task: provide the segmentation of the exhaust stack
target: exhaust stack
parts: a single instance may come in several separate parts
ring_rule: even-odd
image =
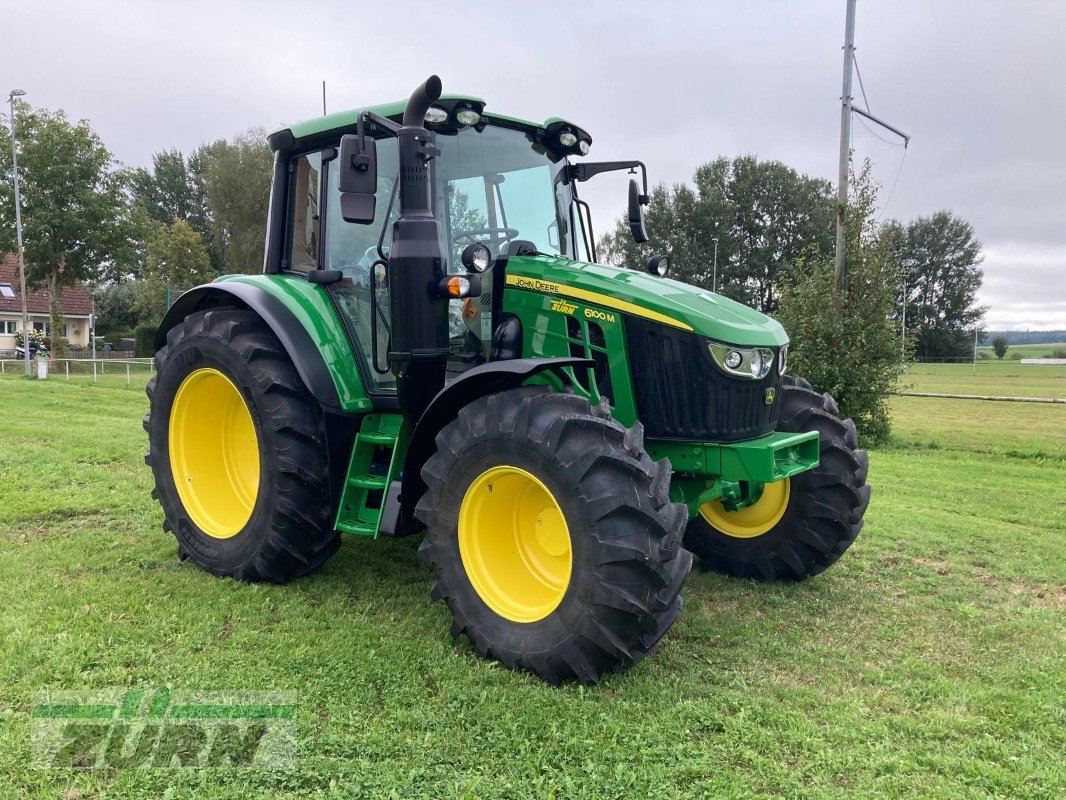
[[[449,345],[448,300],[440,296],[437,288],[446,274],[446,262],[439,224],[432,211],[430,169],[429,162],[440,152],[433,146],[432,136],[424,126],[424,117],[431,104],[441,96],[442,84],[435,74],[415,90],[408,101],[403,117],[403,125],[397,133],[400,177],[400,215],[394,225],[388,269],[392,326],[392,342],[389,358],[398,383],[397,390],[401,410],[410,422],[417,422],[433,397],[444,385]]]

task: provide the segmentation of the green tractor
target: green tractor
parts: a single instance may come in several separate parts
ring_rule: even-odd
[[[762,580],[799,580],[831,566],[856,538],[868,503],[867,456],[832,399],[786,373],[788,337],[778,322],[726,298],[670,279],[665,254],[631,270],[597,264],[589,206],[579,198],[578,185],[605,171],[630,170],[629,223],[636,241],[646,241],[647,173],[641,161],[584,162],[592,137],[576,125],[554,117],[541,124],[490,113],[476,97],[444,95],[434,75],[404,102],[330,115],[275,132],[269,139],[275,155],[262,275],[228,275],[181,295],[160,325],[146,426],[155,491],[181,555],[209,572],[242,580],[285,582],[316,569],[339,549],[341,534],[374,537],[424,536],[419,553],[436,572],[431,597],[448,603],[454,637],[465,633],[481,655],[552,681],[593,681],[639,662],[671,627],[681,607],[680,589],[695,554],[708,569]]]

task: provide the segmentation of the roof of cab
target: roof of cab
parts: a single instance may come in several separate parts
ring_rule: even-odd
[[[291,136],[294,143],[336,131],[354,128],[361,113],[372,112],[384,117],[395,118],[402,117],[407,100],[399,100],[394,102],[337,112],[290,125],[275,132],[270,138],[271,143],[281,142]],[[491,112],[485,112],[484,116],[496,120],[533,128],[543,129],[557,122],[569,122],[556,117],[551,117],[541,123]],[[485,101],[474,96],[465,95],[445,94],[439,98],[441,102],[469,101],[483,105]]]

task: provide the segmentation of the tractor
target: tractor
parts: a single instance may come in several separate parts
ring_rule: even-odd
[[[590,162],[591,135],[571,121],[551,117],[541,124],[487,111],[482,98],[443,94],[435,75],[404,101],[329,115],[282,129],[268,137],[274,156],[262,274],[228,274],[179,296],[158,329],[146,427],[156,497],[182,557],[219,576],[283,583],[317,569],[340,548],[341,536],[423,537],[418,553],[434,570],[431,598],[447,603],[453,636],[467,635],[479,655],[557,682],[591,682],[640,662],[663,637],[682,609],[680,590],[695,555],[705,568],[758,580],[798,580],[822,572],[855,541],[869,500],[868,462],[851,419],[841,419],[834,399],[786,372],[789,338],[777,321],[725,297],[669,278],[669,253],[626,268],[598,264],[590,207],[579,197],[579,185],[609,171],[629,171],[628,224],[637,242],[646,241],[647,170],[641,161]]]

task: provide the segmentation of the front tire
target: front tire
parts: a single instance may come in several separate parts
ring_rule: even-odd
[[[301,381],[286,351],[268,326],[253,311],[223,308],[194,313],[169,331],[166,344],[155,356],[156,375],[147,383],[150,410],[143,423],[149,435],[149,452],[145,459],[156,479],[153,494],[164,510],[164,530],[172,531],[179,543],[179,554],[207,571],[244,580],[284,582],[316,569],[339,548],[340,539],[329,523],[328,465],[323,412]]]
[[[428,488],[415,512],[428,528],[419,555],[434,565],[436,581],[430,597],[445,600],[452,612],[452,636],[468,635],[480,656],[497,659],[510,668],[530,670],[552,684],[570,680],[595,683],[605,672],[620,671],[640,661],[663,636],[681,610],[680,586],[691,565],[691,555],[680,547],[685,508],[668,500],[670,469],[666,461],[655,462],[644,452],[639,425],[628,430],[608,417],[595,414],[586,400],[540,387],[525,387],[488,396],[468,405],[437,437],[438,450],[421,471]]]
[[[820,463],[817,468],[765,486],[762,497],[753,505],[737,511],[726,511],[719,500],[707,504],[688,522],[684,542],[706,568],[739,577],[767,580],[800,580],[820,573],[837,561],[854,541],[863,526],[863,517],[871,494],[866,482],[869,464],[867,453],[859,449],[855,426],[851,419],[840,419],[836,404],[828,394],[817,394],[806,380],[784,375],[781,384],[781,405],[778,430],[785,432],[820,432]]]

